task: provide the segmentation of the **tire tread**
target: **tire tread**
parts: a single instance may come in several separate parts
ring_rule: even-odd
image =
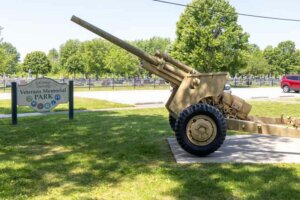
[[[183,110],[180,114],[176,121],[175,128],[176,138],[179,144],[183,149],[192,154],[199,156],[205,156],[212,153],[218,149],[219,148],[220,148],[224,141],[226,136],[227,126],[225,119],[222,113],[216,108],[210,105],[206,104],[195,104]],[[186,126],[188,119],[198,114],[206,114],[213,118],[214,118],[215,121],[217,126],[217,136],[213,142],[205,146],[200,146],[202,147],[197,146],[186,141]]]

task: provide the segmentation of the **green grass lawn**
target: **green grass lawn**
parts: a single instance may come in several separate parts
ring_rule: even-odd
[[[100,100],[88,98],[75,97],[74,100],[74,109],[77,110],[89,110],[96,109],[111,108],[130,107],[130,105],[123,104],[106,101],[104,100]],[[0,100],[0,114],[10,114],[11,112],[11,100]],[[18,106],[18,113],[27,113],[36,112],[36,111],[26,106]],[[60,104],[52,111],[67,111],[68,109],[68,104]]]
[[[273,117],[272,116],[276,117],[280,117],[282,113],[285,116],[289,116],[300,117],[300,102],[296,103],[298,102],[296,101],[292,103],[286,102],[265,101],[264,101],[250,101],[250,104],[253,106],[250,115],[267,116]]]
[[[278,199],[300,199],[300,164],[176,164],[169,149],[166,138],[174,136],[168,125],[168,113],[164,108],[153,109],[84,113],[75,114],[75,121],[70,121],[64,115],[20,118],[18,126],[10,126],[10,119],[0,119],[0,199],[129,199],[188,199]],[[268,112],[265,103],[256,102],[252,111],[253,115],[262,113],[277,116],[285,109],[284,105],[274,103],[274,111]],[[288,111],[298,115],[299,105],[291,104],[292,109]]]

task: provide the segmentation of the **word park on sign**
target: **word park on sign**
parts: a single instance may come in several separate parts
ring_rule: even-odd
[[[28,106],[39,112],[47,112],[51,110],[61,103],[68,103],[68,85],[65,83],[59,83],[49,78],[40,78],[34,80],[28,84],[24,85],[18,85],[17,90],[17,104],[20,106]]]

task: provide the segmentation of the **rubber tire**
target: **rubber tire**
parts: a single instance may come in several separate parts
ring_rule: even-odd
[[[295,91],[295,93],[299,93],[300,91],[298,90],[299,91]]]
[[[222,113],[216,108],[210,105],[206,104],[197,104],[189,107],[183,110],[180,114],[176,121],[175,130],[177,140],[180,146],[186,151],[192,154],[199,156],[205,156],[210,154],[217,150],[223,143],[225,139],[227,130],[227,126],[226,121]],[[192,143],[188,138],[186,131],[186,127],[190,119],[197,115],[204,115],[208,116],[213,119],[216,124],[217,128],[217,134],[215,139],[209,144],[205,146],[199,146]]]
[[[290,91],[290,90],[289,86],[285,85],[284,87],[283,85],[283,91],[285,93],[289,93]],[[287,90],[284,89],[285,88],[287,88]]]
[[[176,119],[170,115],[169,116],[169,123],[172,130],[175,131]]]

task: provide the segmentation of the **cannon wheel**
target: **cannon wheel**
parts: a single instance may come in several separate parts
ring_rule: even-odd
[[[169,114],[169,123],[172,130],[175,131],[175,128],[176,120],[173,116],[172,118],[172,115]]]
[[[198,104],[190,106],[182,111],[177,119],[175,127],[176,138],[181,147],[188,152],[195,155],[200,156],[205,156],[217,150],[223,143],[225,139],[227,130],[226,123],[223,114],[216,108],[210,105],[206,104]]]

